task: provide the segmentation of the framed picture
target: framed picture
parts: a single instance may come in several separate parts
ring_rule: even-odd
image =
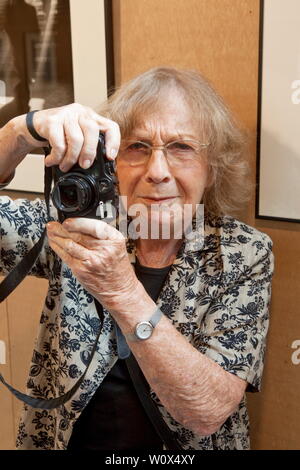
[[[56,107],[75,102],[91,107],[96,110],[107,97],[108,90],[114,86],[112,42],[112,7],[111,0],[88,0],[88,6],[81,0],[56,0],[52,2],[18,0],[10,3],[8,8],[15,9],[6,17],[15,17],[15,23],[2,18],[4,38],[0,36],[0,47],[6,59],[0,62],[0,94],[5,95],[0,97],[0,126],[15,116],[29,111]],[[43,193],[44,189],[44,156],[40,154],[33,154],[27,156],[18,167],[13,181],[7,186],[8,190]],[[12,30],[17,30],[19,35],[12,35]]]
[[[40,80],[46,83],[56,83],[57,78],[56,43],[52,40],[47,42],[45,48],[41,35],[38,33],[28,33],[25,35],[26,55],[27,76],[32,84],[39,77]]]
[[[259,97],[258,106],[257,181],[256,218],[300,222],[300,4],[299,0],[261,0],[260,31]]]

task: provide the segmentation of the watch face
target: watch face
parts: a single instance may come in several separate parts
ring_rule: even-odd
[[[152,334],[153,330],[153,326],[148,322],[140,322],[136,327],[135,333],[136,335],[139,339],[148,339]]]

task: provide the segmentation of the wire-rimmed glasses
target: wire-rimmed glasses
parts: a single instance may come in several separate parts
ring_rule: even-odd
[[[143,141],[135,141],[131,140],[123,142],[120,149],[118,158],[125,163],[131,166],[142,166],[147,164],[154,150],[159,150],[163,151],[165,157],[171,167],[183,167],[189,164],[193,164],[200,161],[201,155],[201,151],[209,146],[209,143],[202,143],[196,140],[188,139],[183,139],[179,140],[173,141],[161,146],[155,146]]]

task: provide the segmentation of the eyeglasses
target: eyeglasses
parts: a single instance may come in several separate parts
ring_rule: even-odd
[[[153,146],[145,142],[139,141],[126,141],[120,149],[118,158],[125,163],[133,167],[140,166],[147,164],[152,154],[153,150],[159,150],[163,151],[165,157],[171,167],[183,167],[189,164],[194,164],[200,161],[201,157],[201,151],[209,146],[209,143],[201,143],[195,140],[189,139],[185,139],[167,143],[166,145],[160,146]]]

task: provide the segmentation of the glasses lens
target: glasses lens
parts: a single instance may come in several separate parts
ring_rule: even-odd
[[[120,156],[123,161],[130,164],[131,166],[135,166],[144,164],[147,160],[150,154],[150,149],[145,143],[141,142],[131,142],[133,143],[128,143],[120,153]]]
[[[188,163],[192,163],[199,159],[199,149],[195,142],[182,140],[181,141],[177,141],[169,143],[166,147],[168,154],[168,158],[170,165],[179,166],[183,166]]]

